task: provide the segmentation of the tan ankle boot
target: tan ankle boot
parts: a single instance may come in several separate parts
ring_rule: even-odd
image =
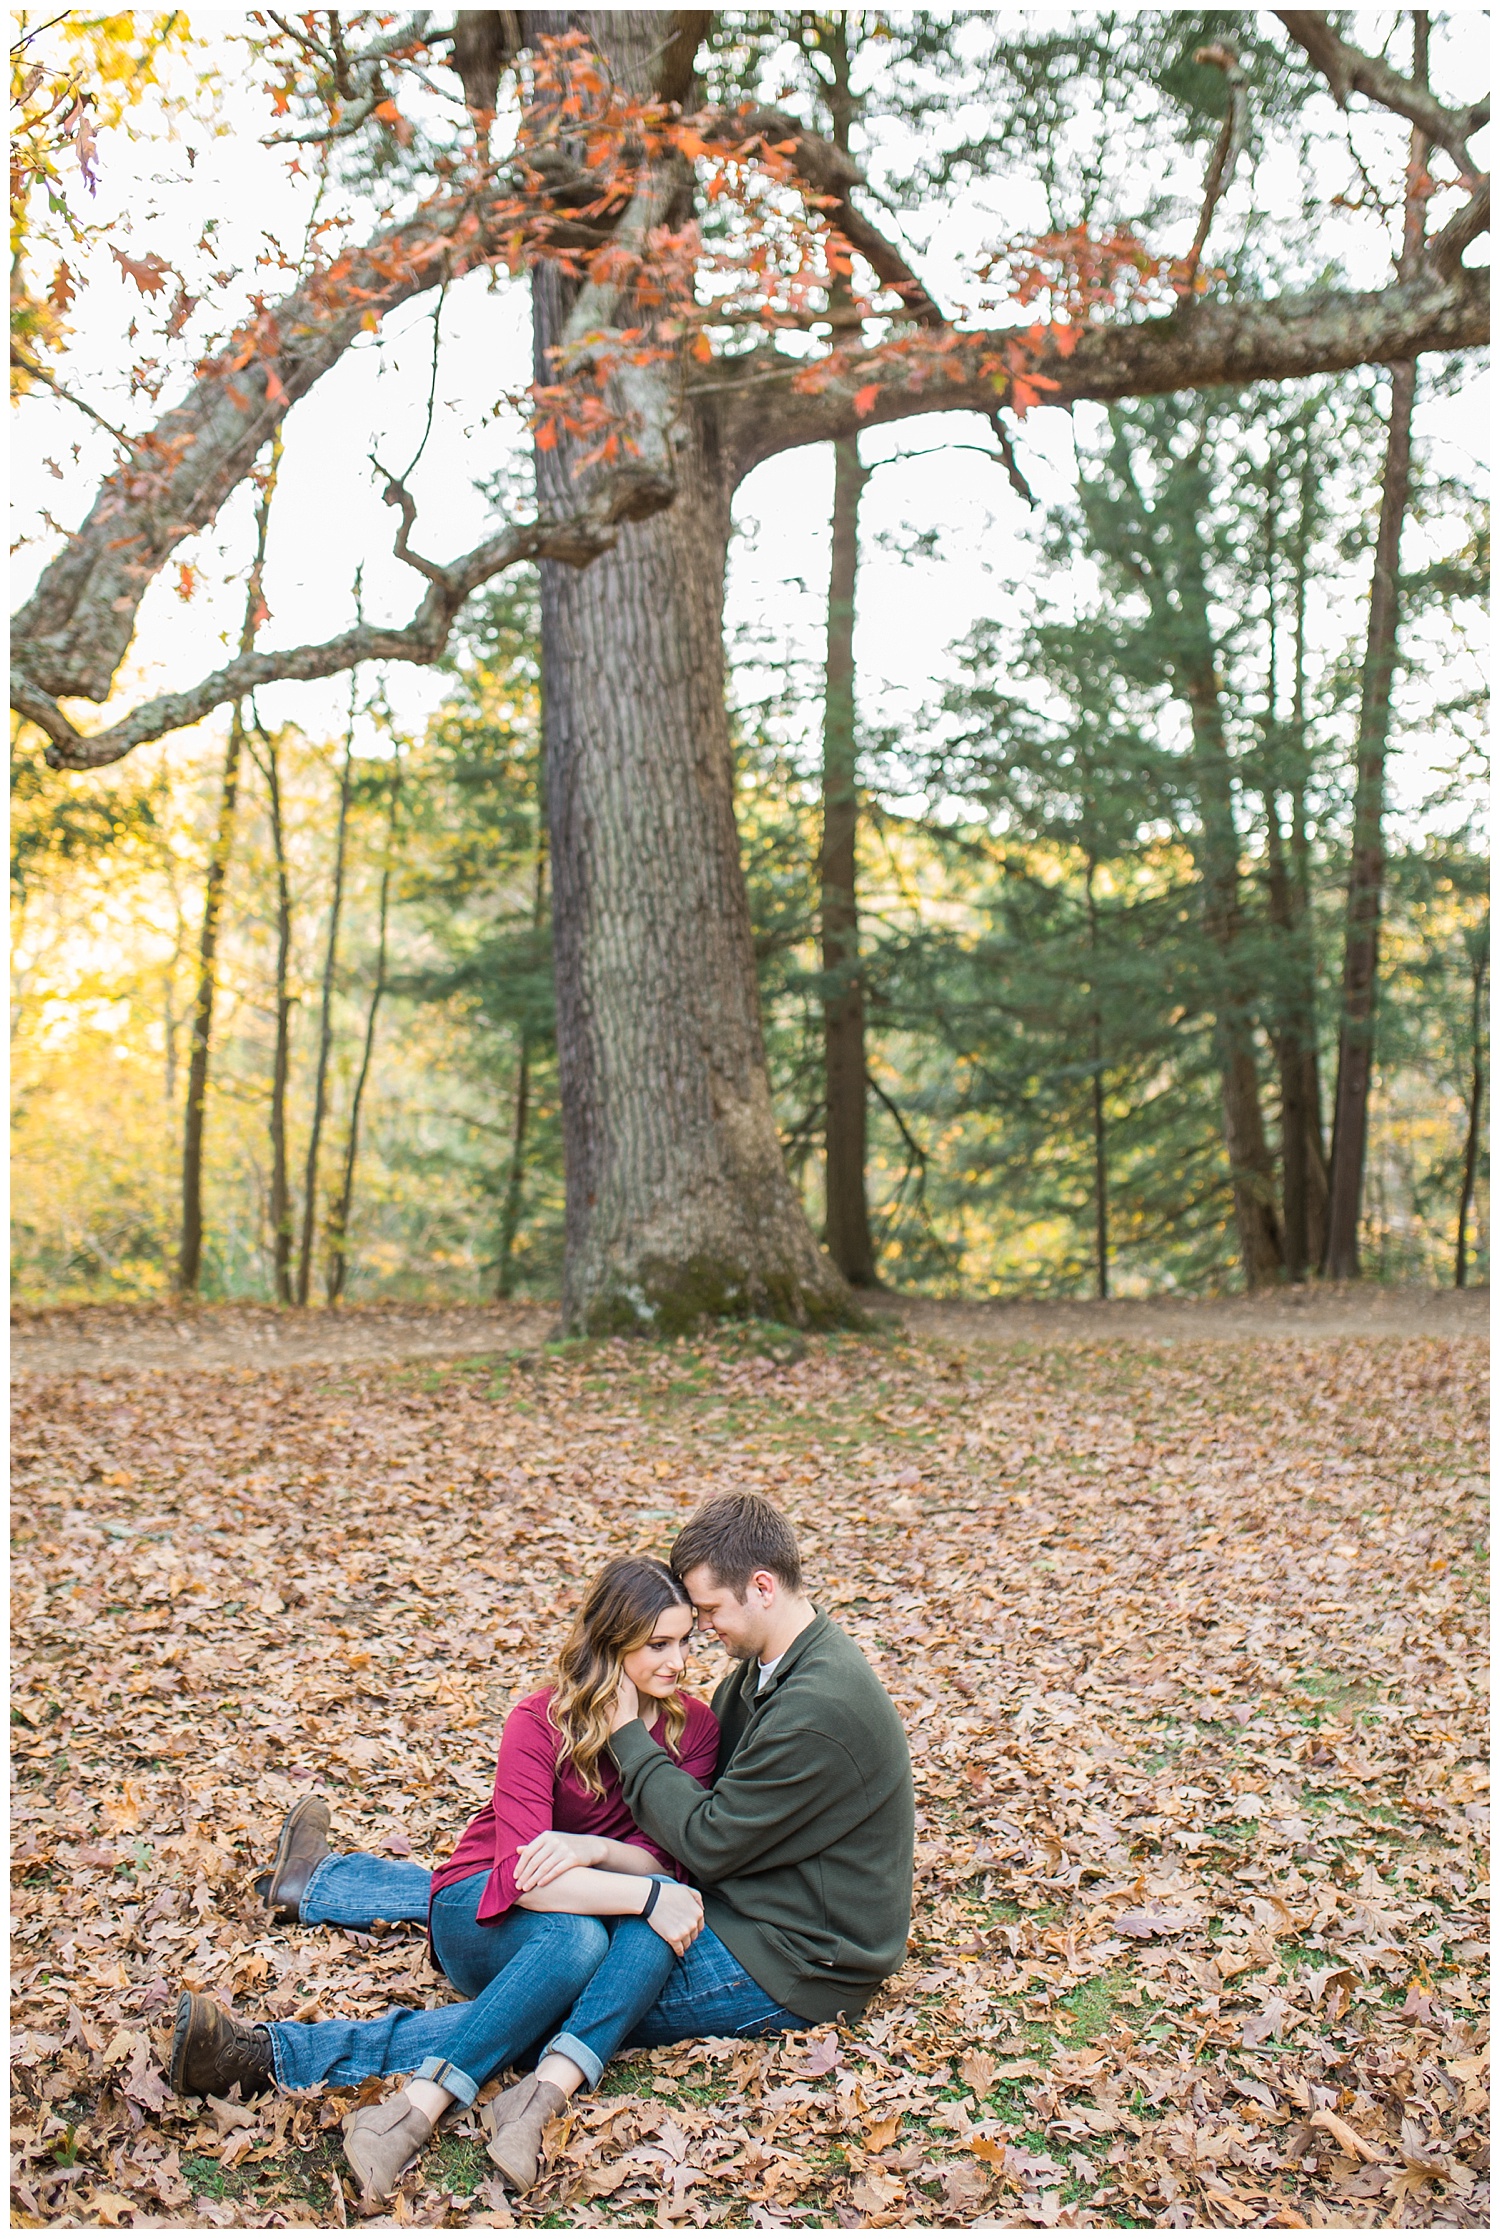
[[[435,2124],[401,2092],[381,2103],[351,2111],[342,2122],[345,2156],[362,2189],[362,2205],[383,2203],[393,2191],[398,2176],[433,2137]]]
[[[483,2111],[490,2138],[488,2153],[508,2185],[517,2193],[528,2191],[537,2180],[541,2156],[542,2135],[546,2122],[567,2104],[565,2094],[556,2086],[533,2074],[504,2092]]]

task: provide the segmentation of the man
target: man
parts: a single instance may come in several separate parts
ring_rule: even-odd
[[[859,1648],[806,1597],[796,1539],[786,1517],[768,1501],[749,1494],[724,1496],[702,1505],[679,1535],[668,1559],[700,1616],[740,1666],[720,1683],[711,1704],[722,1729],[716,1779],[706,1791],[677,1768],[640,1723],[628,1686],[617,1708],[610,1744],[632,1818],[681,1862],[704,1896],[705,1925],[636,2035],[648,2045],[694,2035],[756,2033],[756,2016],[769,1998],[805,2024],[855,2017],[904,1956],[910,1920],[915,1804],[908,1748],[898,1714]]]
[[[705,1623],[739,1662],[712,1700],[721,1731],[715,1782],[706,1791],[649,1737],[630,1681],[623,1680],[609,1740],[631,1816],[701,1887],[704,1923],[629,2041],[650,2047],[699,2036],[748,2036],[856,2016],[905,1954],[913,1889],[914,1803],[909,1754],[898,1715],[860,1650],[805,1594],[795,1535],[781,1511],[755,1495],[710,1500],[692,1517],[671,1550],[671,1566]],[[193,2044],[174,2053],[172,2080],[178,2090],[266,2089],[274,2082],[265,2030],[248,2030],[206,1999],[186,1999]],[[535,2170],[545,2121],[563,2104],[563,2088],[529,2075],[486,2109],[493,2158],[522,2188]],[[307,1919],[336,1917],[309,1905],[310,1883],[326,1852],[327,1808],[311,1798],[289,1817],[264,1893],[273,1911]],[[427,1873],[408,1865],[412,1891],[392,1889],[393,1918],[425,1915]]]

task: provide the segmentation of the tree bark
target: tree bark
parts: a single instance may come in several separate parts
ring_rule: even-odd
[[[387,984],[387,945],[390,887],[393,870],[401,775],[399,757],[392,767],[387,842],[379,890],[376,964],[359,1065],[351,1099],[344,1164],[338,1193],[330,1208],[326,1225],[329,1251],[326,1281],[327,1304],[336,1306],[344,1290],[347,1273],[347,1231],[353,1196],[362,1105],[371,1067],[378,1015]]]
[[[181,1191],[182,1207],[176,1290],[181,1297],[195,1296],[200,1285],[203,1235],[203,1156],[209,1062],[215,994],[218,933],[235,825],[239,769],[244,737],[240,706],[234,705],[226,744],[218,816],[207,868],[191,1036],[183,1146]]]
[[[857,438],[845,438],[834,444],[835,472],[825,685],[821,861],[821,939],[824,982],[826,1245],[832,1260],[851,1284],[873,1287],[877,1280],[866,1193],[867,1119],[864,1001],[860,974],[857,890],[858,791],[853,637],[858,556],[858,508],[867,472],[859,462]]]
[[[340,779],[331,900],[320,995],[319,1037],[315,1073],[313,1106],[305,1168],[301,1232],[296,1281],[296,1304],[306,1306],[309,1298],[322,1129],[326,1115],[328,1073],[332,1042],[332,1009],[345,870],[348,812],[351,789],[355,704],[352,678],[349,715]]]
[[[1472,953],[1472,996],[1470,1026],[1470,1082],[1458,1217],[1455,1268],[1455,1288],[1466,1288],[1468,1263],[1467,1221],[1473,1201],[1480,1143],[1485,1080],[1484,1055],[1484,990],[1488,967],[1488,940],[1481,946],[1476,943]]]
[[[763,1044],[748,903],[739,851],[724,683],[722,612],[731,494],[710,424],[685,415],[677,431],[677,504],[623,528],[616,548],[582,572],[542,564],[543,728],[552,874],[557,1031],[567,1187],[564,1323],[572,1331],[679,1331],[708,1315],[756,1315],[807,1326],[849,1322],[855,1311],[844,1279],[818,1248],[782,1164]],[[621,10],[584,18],[619,83],[641,85],[660,37],[660,16]],[[533,279],[539,379],[552,373],[550,350],[566,319],[570,284],[551,268]],[[539,502],[558,508],[570,493],[572,449],[566,441],[536,455]]]
[[[1359,1231],[1367,1149],[1384,864],[1383,817],[1399,601],[1399,550],[1410,479],[1411,428],[1416,378],[1414,361],[1393,367],[1387,438],[1362,684],[1349,881],[1325,1268],[1336,1279],[1356,1279],[1360,1271]],[[1420,259],[1425,204],[1420,192],[1429,142],[1419,128],[1412,135],[1406,203],[1403,274]],[[1427,15],[1413,12],[1417,85],[1426,82]]]

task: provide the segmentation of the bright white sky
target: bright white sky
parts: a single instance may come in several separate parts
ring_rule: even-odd
[[[881,724],[930,702],[949,646],[981,616],[1014,609],[1036,576],[1035,525],[996,467],[960,446],[988,443],[982,422],[948,414],[866,436],[867,460],[923,453],[876,475],[866,490],[857,651],[861,704]],[[373,441],[385,465],[401,469],[416,449],[425,412],[431,339],[431,301],[409,305],[345,359],[290,415],[265,588],[272,617],[261,646],[321,640],[352,621],[352,578],[362,562],[367,617],[405,621],[421,584],[389,556],[394,524],[367,459]],[[491,416],[498,396],[530,378],[525,288],[468,280],[447,301],[434,433],[411,485],[419,505],[418,548],[444,559],[479,540],[489,513],[473,482],[524,451],[513,418]],[[225,137],[186,133],[200,149],[189,189],[152,183],[182,166],[179,151],[107,138],[96,214],[130,213],[136,253],[182,254],[208,212],[220,217],[224,262],[252,267],[263,229],[293,247],[306,221],[306,191],[287,182],[283,156],[260,146],[267,104],[255,83],[227,84]],[[823,629],[832,456],[819,450],[786,455],[759,470],[741,491],[728,620],[768,629],[797,657],[816,656]],[[205,586],[189,606],[175,596],[175,565],[152,588],[118,707],[215,667],[238,629],[250,542],[250,499],[241,490],[195,549]],[[65,526],[80,519],[113,447],[63,404],[32,397],[20,412],[13,482],[18,535],[32,535],[43,507]],[[139,304],[133,289],[110,270],[80,298],[65,378],[104,410],[141,425],[142,411],[124,401],[122,331]],[[1029,220],[993,181],[968,205],[923,214],[923,271],[954,300],[964,247],[1013,232]],[[1460,397],[1423,406],[1421,431],[1438,458],[1470,478],[1486,448],[1483,381],[1477,366]],[[1028,474],[1043,503],[1073,486],[1072,429],[1065,413],[1040,410],[1026,422],[1021,445]],[[347,680],[272,688],[260,697],[265,714],[341,728]],[[1442,67],[1438,79],[1473,87],[1487,81],[1487,19],[1461,10],[1450,34],[1463,68]],[[410,668],[390,677],[393,702],[413,719],[438,699],[438,679]],[[935,559],[905,565],[881,547],[880,536],[937,525],[941,533]],[[1358,581],[1328,610],[1324,625],[1337,637],[1357,626]],[[19,596],[54,543],[44,535],[16,554]],[[1397,777],[1398,797],[1413,805],[1426,785],[1420,750]],[[1377,240],[1364,241],[1362,281],[1379,285],[1389,273]],[[1353,35],[1379,46],[1391,19],[1358,18]],[[1277,199],[1274,164],[1254,182],[1262,205]],[[1243,179],[1224,206],[1226,229],[1251,189]],[[196,14],[204,31],[243,23],[230,14]],[[243,50],[225,45],[225,68],[243,68]],[[1378,145],[1379,123],[1364,131],[1363,146]]]

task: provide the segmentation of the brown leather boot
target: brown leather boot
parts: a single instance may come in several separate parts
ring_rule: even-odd
[[[346,2161],[361,2185],[361,2205],[368,2208],[381,2204],[390,2196],[403,2169],[423,2150],[434,2134],[435,2125],[427,2115],[414,2107],[404,2091],[378,2104],[350,2111],[342,2125]]]
[[[519,2194],[528,2190],[536,2183],[541,2159],[542,2135],[546,2122],[563,2109],[568,2101],[559,2087],[533,2074],[504,2092],[484,2109],[484,2121],[491,2134],[487,2152],[510,2188]]]
[[[321,1796],[311,1795],[300,1800],[285,1817],[270,1871],[255,1878],[255,1891],[267,1905],[273,1919],[292,1920],[299,1918],[300,1904],[314,1869],[329,1852],[330,1811],[327,1803]]]
[[[226,2096],[237,2083],[245,2101],[276,2087],[271,2041],[265,2028],[244,2026],[207,1995],[184,1991],[179,2000],[168,2078],[174,2091],[185,2096]]]

